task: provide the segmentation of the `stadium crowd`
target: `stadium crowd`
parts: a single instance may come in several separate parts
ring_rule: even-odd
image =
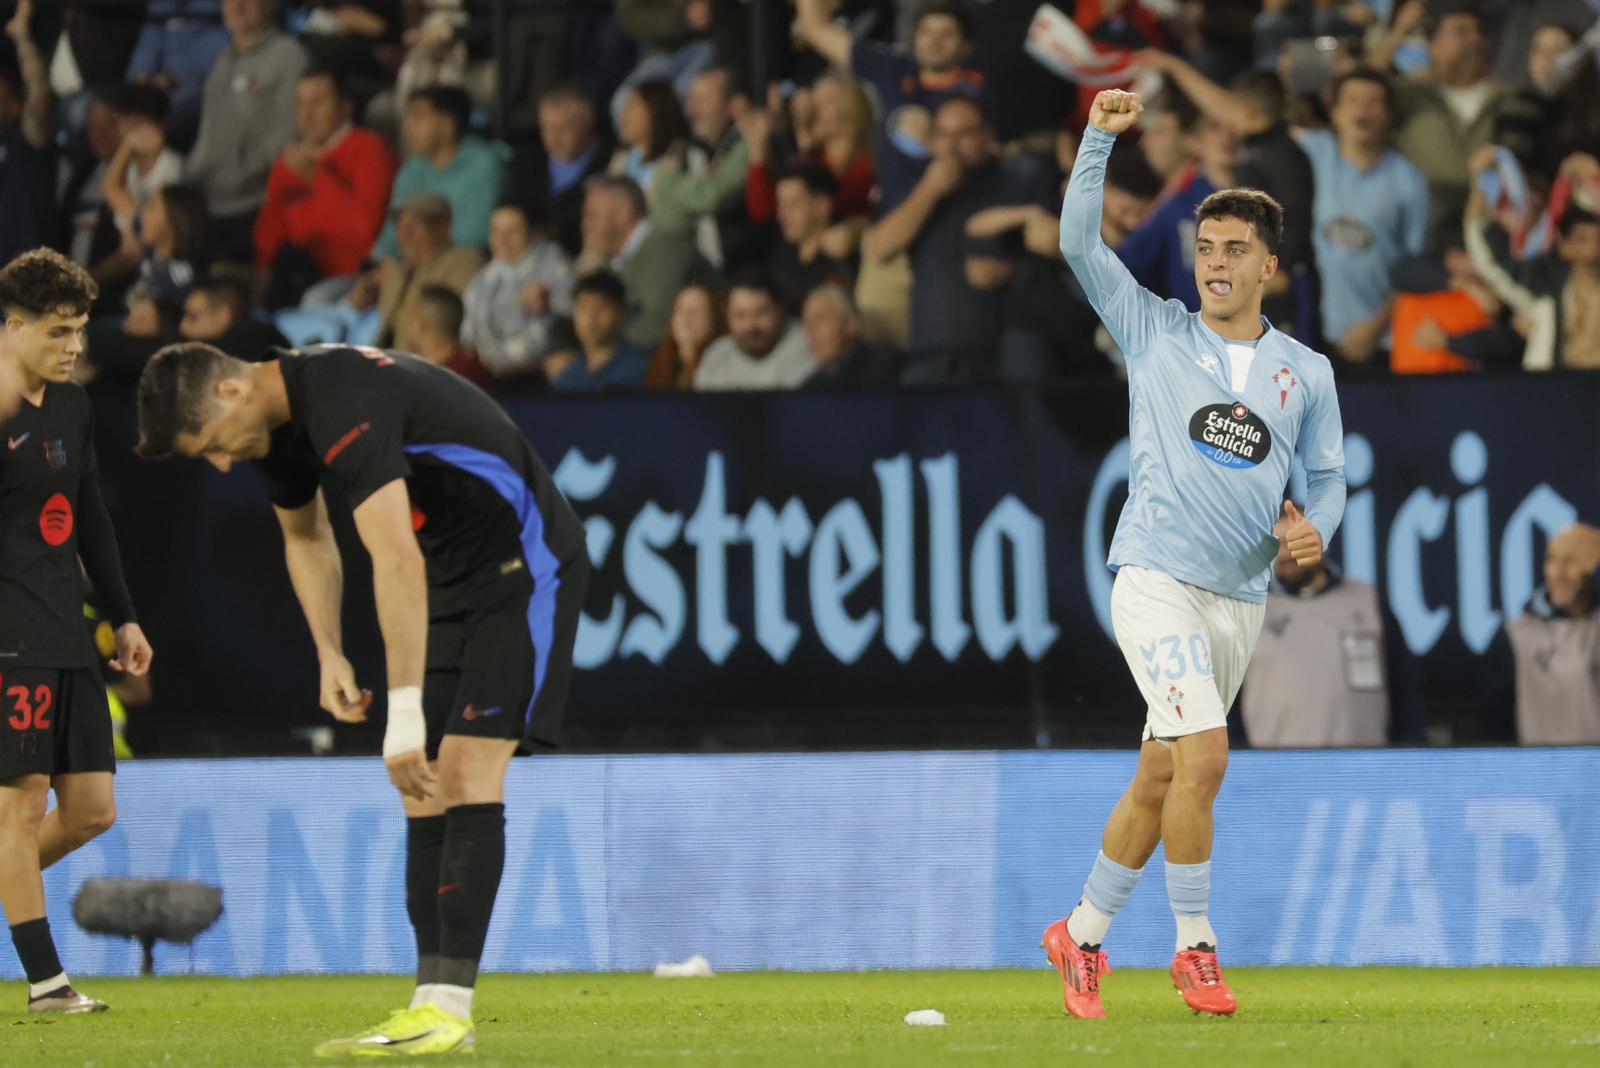
[[[102,289],[80,374],[113,389],[129,386],[153,351],[176,338],[212,341],[246,357],[275,345],[344,342],[398,347],[454,369],[493,393],[864,388],[1020,383],[1120,374],[1121,357],[1058,251],[1060,203],[1093,93],[1110,86],[1136,89],[1147,103],[1135,136],[1120,138],[1109,164],[1102,234],[1143,285],[1194,310],[1194,206],[1219,187],[1256,186],[1283,203],[1288,221],[1264,309],[1274,325],[1330,355],[1340,376],[1600,368],[1600,8],[1586,0],[1065,0],[766,0],[512,0],[504,23],[467,0],[173,0],[40,6],[21,0],[4,26],[15,57],[0,63],[0,261],[47,243],[89,269]],[[1550,731],[1518,723],[1523,740],[1600,740],[1600,691],[1590,670],[1600,536],[1585,527],[1552,550],[1548,588],[1497,646],[1520,690],[1552,662],[1549,645],[1571,646],[1572,721]],[[1363,674],[1393,637],[1376,634],[1342,661],[1349,691],[1369,694],[1365,733],[1342,721],[1323,736],[1299,737],[1252,711],[1247,682],[1245,726],[1264,744],[1348,744],[1422,737],[1411,686],[1383,671],[1390,694],[1373,702]],[[1374,596],[1332,575],[1277,576],[1286,620],[1332,589],[1342,612],[1378,617]]]
[[[1064,0],[1051,12],[1028,0],[770,0],[758,49],[748,0],[521,0],[497,32],[487,6],[451,0],[393,2],[197,0],[39,7],[23,0],[5,26],[17,59],[0,69],[0,256],[51,243],[90,269],[102,287],[86,372],[129,378],[158,344],[179,337],[216,339],[244,351],[279,342],[351,341],[414,349],[496,390],[733,389],[1026,382],[1119,372],[1118,354],[1059,256],[1055,221],[1089,98],[1104,85],[1135,87],[1149,102],[1137,136],[1119,145],[1109,174],[1104,234],[1145,286],[1194,308],[1192,208],[1216,187],[1261,187],[1285,204],[1289,222],[1266,310],[1275,325],[1329,352],[1346,375],[1600,366],[1600,126],[1597,10],[1584,0],[1237,0]],[[505,34],[506,70],[495,70],[495,33]]]

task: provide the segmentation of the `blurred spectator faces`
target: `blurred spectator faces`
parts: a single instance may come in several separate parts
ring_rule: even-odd
[[[1169,109],[1149,111],[1139,125],[1141,136],[1138,143],[1151,167],[1163,180],[1170,179],[1186,161],[1185,135],[1180,117],[1176,111]]]
[[[729,72],[722,68],[711,68],[696,75],[690,82],[685,101],[685,109],[692,133],[701,143],[714,148],[722,141],[732,121],[732,82]]]
[[[803,306],[802,321],[811,354],[819,364],[827,364],[842,358],[854,348],[859,340],[860,320],[847,293],[839,286],[827,285],[818,288],[808,296]]]
[[[818,77],[814,83],[811,92],[810,134],[813,141],[824,145],[847,135],[854,136],[859,143],[864,143],[873,118],[870,101],[860,83],[848,80],[837,72],[828,72]]]
[[[770,354],[781,339],[784,331],[784,316],[776,294],[764,286],[734,284],[728,299],[728,310],[730,333],[739,349],[747,356],[759,358]]]
[[[620,282],[608,274],[609,286],[594,285],[580,286],[574,296],[572,318],[574,332],[585,352],[609,350],[615,348],[621,339],[625,316],[624,296]]]
[[[776,213],[779,227],[785,242],[798,246],[818,236],[831,222],[833,193],[814,189],[803,174],[795,174],[781,178],[776,185]]]
[[[1592,274],[1600,274],[1600,219],[1587,213],[1569,209],[1569,215],[1562,221],[1559,254],[1571,266],[1585,269]]]
[[[1237,132],[1231,125],[1211,116],[1203,116],[1198,122],[1192,138],[1192,152],[1204,171],[1210,174],[1232,174],[1239,165],[1241,140]]]
[[[517,262],[532,244],[533,234],[526,214],[520,206],[506,205],[495,209],[490,215],[489,244],[492,256],[498,263],[512,264]]]
[[[690,285],[681,290],[675,299],[669,326],[670,336],[676,343],[680,353],[699,354],[719,336],[713,293],[703,285]]]
[[[1438,18],[1428,43],[1434,79],[1446,85],[1463,86],[1475,84],[1486,76],[1488,68],[1488,40],[1483,31],[1479,16],[1474,12],[1462,10],[1445,13]]]
[[[1600,565],[1600,530],[1586,524],[1574,524],[1557,533],[1548,543],[1544,566],[1544,576],[1551,605],[1559,611],[1578,615],[1588,610],[1595,595],[1593,584],[1596,570]]]
[[[1109,183],[1104,186],[1101,234],[1104,242],[1115,249],[1140,224],[1150,205],[1151,200]]]
[[[414,197],[397,211],[395,236],[402,262],[407,266],[414,267],[451,247],[450,233],[452,214],[448,201],[438,194],[423,193]]]
[[[109,160],[115,153],[120,143],[123,131],[118,116],[108,102],[96,98],[88,106],[85,122],[85,133],[88,145],[95,157],[102,160]]]
[[[620,254],[629,236],[642,217],[623,193],[604,182],[592,182],[586,192],[581,223],[585,251],[609,260]]]
[[[435,102],[426,96],[414,95],[406,104],[402,122],[402,138],[408,155],[429,157],[460,140],[464,131],[457,128],[455,117],[435,106]]]
[[[996,156],[993,133],[978,103],[970,98],[957,96],[947,100],[940,105],[934,117],[930,147],[934,156],[952,158],[959,163],[963,171],[972,171],[991,161]]]
[[[1334,83],[1330,114],[1331,123],[1340,141],[1372,149],[1388,143],[1392,113],[1390,91],[1379,75],[1358,75],[1348,75]]]
[[[972,50],[970,27],[960,9],[953,4],[935,2],[924,5],[917,21],[913,41],[913,54],[923,74],[936,76],[951,74],[964,65]]]
[[[538,114],[540,137],[545,150],[550,158],[565,163],[578,159],[593,147],[595,115],[592,103],[577,89],[568,88],[561,91],[546,94],[539,105]]]
[[[1547,24],[1537,29],[1531,41],[1528,63],[1528,69],[1531,82],[1542,94],[1551,95],[1560,90],[1561,79],[1558,75],[1557,61],[1575,42],[1570,29],[1557,24]]]
[[[179,325],[179,333],[184,339],[208,341],[221,337],[235,324],[240,313],[234,306],[212,287],[202,286],[191,291],[184,301],[182,316]]]
[[[276,0],[222,0],[222,22],[233,37],[249,39],[259,35],[271,25],[276,7]]]
[[[351,118],[352,110],[350,102],[341,92],[332,73],[318,72],[302,78],[296,88],[295,102],[297,127],[303,142],[312,147],[323,147]]]

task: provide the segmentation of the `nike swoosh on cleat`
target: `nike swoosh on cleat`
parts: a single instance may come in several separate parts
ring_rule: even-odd
[[[375,1036],[370,1040],[366,1040],[365,1045],[381,1045],[387,1047],[396,1047],[417,1042],[442,1032],[440,1028],[434,1028],[417,1035],[399,1039],[392,1039],[386,1036]]]

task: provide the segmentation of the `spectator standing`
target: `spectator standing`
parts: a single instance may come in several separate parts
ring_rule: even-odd
[[[1020,168],[999,157],[993,134],[979,104],[970,98],[953,97],[942,103],[934,117],[933,160],[909,196],[867,231],[863,257],[883,261],[902,251],[909,252],[912,269],[909,358],[905,373],[907,384],[966,383],[994,377],[995,352],[1002,333],[1005,291],[1022,250],[1019,242],[1005,238],[970,238],[965,229],[971,217],[990,206],[1043,203],[1050,199],[1034,168]]]
[[[401,134],[408,154],[394,181],[390,207],[406,204],[421,193],[439,194],[449,203],[453,220],[451,238],[456,246],[482,248],[487,246],[490,214],[501,199],[506,173],[507,157],[503,148],[468,132],[472,103],[463,90],[445,85],[415,90],[406,101]],[[399,251],[393,214],[378,238],[374,251],[380,257],[395,257]]]
[[[1514,678],[1514,716],[1516,741],[1524,745],[1600,745],[1600,675],[1594,668],[1600,661],[1600,600],[1596,594],[1596,569],[1600,562],[1600,530],[1586,524],[1574,524],[1549,540],[1544,563],[1544,582],[1522,614],[1507,622],[1492,654],[1511,667]]]
[[[966,65],[973,51],[975,25],[966,7],[952,0],[929,0],[918,7],[911,56],[874,42],[852,39],[848,30],[830,20],[827,0],[797,0],[797,28],[801,36],[834,66],[847,71],[871,86],[877,92],[881,122],[877,171],[881,193],[880,214],[891,211],[912,192],[932,157],[933,112],[951,95],[977,99],[983,92],[983,76]]]
[[[657,391],[687,391],[691,388],[703,354],[712,343],[726,335],[728,330],[725,303],[717,291],[705,285],[691,284],[680,290],[675,299],[667,333],[652,358],[644,380],[645,388]]]
[[[1240,697],[1241,720],[1250,745],[1257,748],[1382,747],[1393,741],[1419,743],[1423,716],[1406,660],[1398,626],[1386,619],[1373,585],[1342,576],[1327,558],[1312,566],[1297,564],[1287,547],[1288,517],[1280,518],[1274,533],[1281,541],[1256,654],[1249,663]]]
[[[748,274],[735,281],[728,296],[729,334],[708,346],[693,379],[696,391],[796,389],[816,371],[803,328],[785,315],[776,285],[764,275]]]
[[[171,114],[168,130],[168,138],[179,150],[192,146],[199,125],[207,77],[217,59],[229,45],[230,33],[220,22],[221,6],[220,0],[153,0],[145,6],[145,17],[126,70],[128,81],[157,88],[171,96]]]
[[[1391,90],[1386,77],[1369,69],[1357,69],[1335,80],[1330,90],[1332,131],[1309,131],[1298,136],[1314,171],[1313,236],[1322,288],[1321,315],[1323,332],[1340,357],[1353,364],[1368,364],[1378,351],[1392,316],[1394,285],[1390,276],[1403,258],[1422,254],[1428,242],[1428,187],[1422,173],[1389,145]]]
[[[1311,162],[1290,133],[1286,121],[1287,98],[1282,81],[1271,71],[1256,70],[1243,73],[1227,89],[1216,83],[1184,59],[1154,50],[1140,55],[1146,66],[1164,73],[1209,118],[1228,126],[1240,140],[1234,183],[1266,192],[1284,207],[1284,234],[1278,250],[1279,269],[1264,287],[1263,313],[1277,326],[1310,343],[1320,338],[1315,308],[1317,290],[1311,225],[1315,183]]]
[[[1558,226],[1559,238],[1555,249],[1527,259],[1513,255],[1509,234],[1491,222],[1484,208],[1482,192],[1474,188],[1464,220],[1464,245],[1475,269],[1497,296],[1508,305],[1526,326],[1527,338],[1521,366],[1528,370],[1547,370],[1557,367],[1579,369],[1600,368],[1600,217],[1574,207],[1567,208]],[[1492,165],[1492,149],[1487,149],[1474,160],[1475,174]]]
[[[198,137],[187,159],[184,180],[203,191],[211,216],[213,243],[219,258],[248,265],[254,262],[252,240],[255,216],[266,195],[268,176],[277,153],[295,138],[295,89],[307,59],[298,42],[279,31],[274,23],[276,0],[222,0],[223,21],[230,35],[229,45],[218,56],[206,78]]]
[[[1218,190],[1234,187],[1240,162],[1241,138],[1230,123],[1202,113],[1189,143],[1195,167],[1188,183],[1172,190],[1115,251],[1138,282],[1164,299],[1178,298],[1192,312],[1200,311],[1200,300],[1194,277],[1194,254],[1197,226],[1194,212],[1205,198]]]
[[[53,139],[55,130],[54,99],[49,87],[44,59],[30,36],[31,0],[23,0],[5,26],[5,33],[15,46],[21,77],[8,70],[0,70],[0,265],[17,255],[48,242],[55,217],[56,167]]]
[[[794,153],[773,153],[771,111],[752,108],[740,123],[749,152],[745,206],[752,222],[770,221],[776,214],[775,176],[792,163],[823,163],[839,180],[834,206],[835,220],[869,219],[872,214],[876,178],[872,153],[873,108],[860,81],[835,71],[819,76],[807,94],[796,92],[792,104],[795,147]]]
[[[1474,5],[1458,1],[1430,5],[1428,42],[1430,65],[1425,78],[1401,80],[1395,95],[1396,116],[1395,146],[1427,179],[1430,208],[1429,225],[1435,227],[1444,220],[1457,220],[1466,205],[1468,162],[1477,151],[1491,143],[1498,116],[1511,97],[1507,88],[1488,77],[1489,42],[1484,30],[1482,12]]]
[[[571,314],[573,267],[564,249],[533,226],[526,208],[519,203],[506,203],[491,214],[489,242],[493,258],[472,280],[464,293],[465,313],[460,340],[477,354],[479,360],[497,378],[519,377],[534,370],[551,348],[551,333],[557,317]]]
[[[296,121],[299,137],[284,148],[271,168],[265,200],[254,224],[255,269],[270,309],[291,305],[314,281],[358,273],[383,225],[396,166],[392,153],[376,133],[352,124],[352,97],[336,73],[318,69],[303,76],[296,87]]]

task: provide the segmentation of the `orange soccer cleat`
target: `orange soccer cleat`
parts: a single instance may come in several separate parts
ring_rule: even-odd
[[[1104,1018],[1105,1012],[1099,993],[1099,977],[1110,973],[1111,969],[1105,953],[1099,950],[1090,951],[1075,944],[1068,933],[1066,919],[1061,919],[1046,929],[1040,944],[1046,951],[1047,956],[1064,981],[1064,1010],[1071,1016],[1081,1018]]]
[[[1194,948],[1178,952],[1171,966],[1171,974],[1175,987],[1180,991],[1187,1006],[1196,1013],[1204,1012],[1214,1015],[1232,1015],[1237,1007],[1235,998],[1223,977],[1216,953],[1209,945],[1203,944]]]

